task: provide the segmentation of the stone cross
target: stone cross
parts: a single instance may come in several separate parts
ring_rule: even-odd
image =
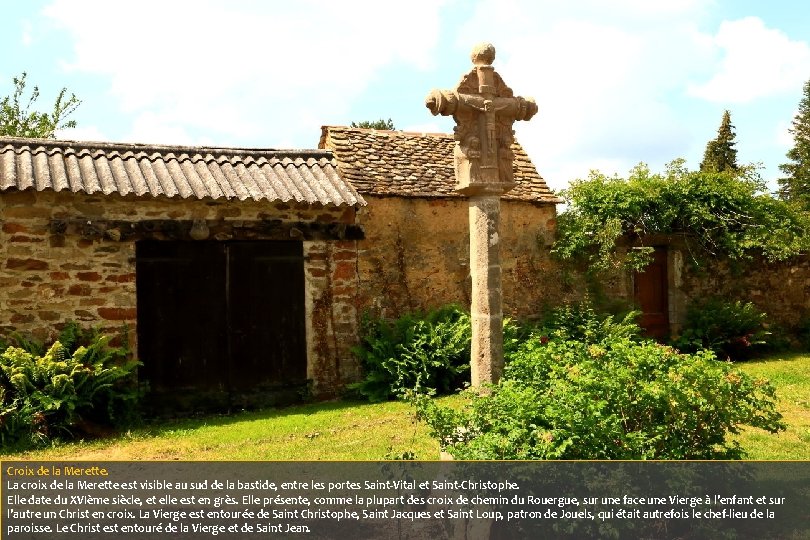
[[[426,105],[433,115],[452,115],[456,123],[454,130],[456,143],[454,153],[456,191],[469,197],[470,246],[470,272],[472,280],[471,316],[472,322],[471,378],[473,386],[479,387],[484,383],[497,383],[503,371],[503,322],[501,276],[499,253],[499,240],[500,196],[514,187],[512,144],[514,140],[512,125],[516,120],[530,120],[538,110],[532,98],[515,97],[491,65],[495,56],[495,49],[490,43],[476,45],[472,53],[473,69],[463,77],[454,90],[432,90],[426,99]]]

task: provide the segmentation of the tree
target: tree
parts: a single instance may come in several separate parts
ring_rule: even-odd
[[[705,151],[703,160],[700,165],[700,171],[707,172],[713,172],[736,171],[738,167],[736,159],[737,155],[737,151],[734,147],[735,143],[735,138],[734,127],[731,123],[729,110],[725,110],[723,115],[721,124],[718,130],[718,134],[716,138],[708,142]]]
[[[24,71],[20,77],[13,77],[14,90],[13,94],[0,100],[0,135],[33,138],[55,138],[56,129],[74,128],[77,122],[65,119],[73,113],[81,102],[73,93],[67,98],[67,88],[62,88],[57,97],[51,113],[29,111],[39,97],[39,88],[35,85],[27,102],[22,99],[26,82],[26,75]]]
[[[362,121],[358,123],[352,122],[351,125],[352,128],[376,129],[379,130],[394,130],[395,128],[393,123],[391,119],[386,120],[382,119],[382,118],[376,121]]]
[[[810,79],[805,84],[803,90],[803,97],[799,105],[799,110],[792,122],[792,126],[789,130],[794,139],[794,146],[786,154],[791,162],[779,166],[780,170],[787,176],[779,179],[781,197],[787,200],[794,200],[803,204],[806,208],[810,208]]]

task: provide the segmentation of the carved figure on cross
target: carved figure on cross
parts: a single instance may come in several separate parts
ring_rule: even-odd
[[[457,124],[454,130],[457,143],[455,153],[457,190],[468,196],[482,193],[503,194],[514,186],[512,167],[514,156],[510,148],[515,138],[511,125],[517,120],[530,120],[538,110],[536,103],[531,98],[515,97],[512,91],[495,71],[492,65],[495,55],[494,47],[490,44],[480,44],[474,48],[471,56],[475,68],[463,76],[455,90],[433,90],[426,99],[426,105],[433,115],[452,115]]]

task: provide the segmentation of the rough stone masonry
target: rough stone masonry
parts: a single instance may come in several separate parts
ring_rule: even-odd
[[[514,157],[511,147],[514,140],[513,123],[517,120],[529,120],[537,113],[537,106],[533,99],[514,96],[512,91],[494,70],[495,48],[490,44],[485,43],[475,46],[471,56],[474,68],[464,76],[454,90],[432,90],[426,100],[426,105],[434,115],[452,115],[456,123],[454,130],[456,143],[454,153],[456,191],[469,197],[470,253],[472,341],[471,354],[471,381],[473,386],[480,387],[485,383],[497,383],[503,371],[503,319],[501,273],[499,246],[500,196],[514,187],[512,164]]]

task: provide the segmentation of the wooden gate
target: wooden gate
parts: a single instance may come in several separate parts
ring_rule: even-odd
[[[294,399],[306,381],[306,356],[303,251],[301,242],[223,242],[141,241],[136,246],[136,278],[138,310],[138,355],[143,364],[142,379],[148,380],[153,399],[160,403],[158,409],[219,409],[237,406],[265,405]]]
[[[635,300],[642,312],[640,323],[646,336],[664,340],[669,334],[668,278],[667,267],[667,250],[663,247],[657,247],[654,252],[652,261],[643,271],[634,273],[634,294]]]

